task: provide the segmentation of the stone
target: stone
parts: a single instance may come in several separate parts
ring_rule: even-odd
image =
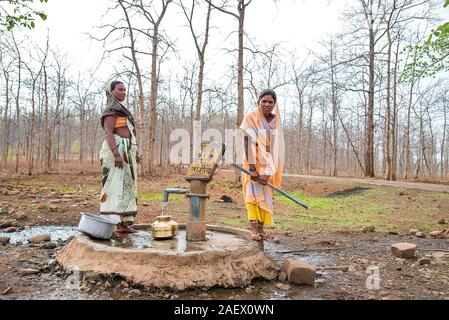
[[[413,258],[417,247],[415,244],[407,243],[396,243],[392,245],[391,246],[391,250],[393,254],[397,257],[402,258],[409,259]]]
[[[424,233],[419,231],[415,233],[415,236],[419,238],[423,238],[426,236],[423,234]]]
[[[223,195],[219,198],[222,202],[227,203],[234,203],[233,199],[230,197],[226,195]]]
[[[10,238],[8,237],[0,237],[0,244],[5,245],[10,243]]]
[[[43,243],[40,247],[40,248],[45,249],[53,249],[57,248],[57,244],[53,242],[45,242],[47,243]]]
[[[2,230],[2,231],[6,233],[10,233],[18,231],[17,230],[17,228],[13,227],[9,227]]]
[[[38,205],[37,203],[36,209],[46,209],[47,207],[48,206],[44,203],[39,203]]]
[[[50,235],[46,234],[41,234],[39,235],[38,235],[28,238],[28,241],[31,243],[39,243],[47,241],[51,241],[51,239]]]
[[[276,237],[275,237],[272,239],[274,243],[279,244],[280,242],[280,240]]]
[[[173,300],[179,300],[179,296],[175,294],[173,295],[171,295],[170,299]]]
[[[438,220],[438,223],[441,224],[447,224],[448,222],[443,218],[442,218]]]
[[[287,278],[290,283],[294,283],[299,285],[304,284],[313,286],[315,282],[316,272],[316,268],[313,266],[305,262],[291,259],[284,260],[283,268],[287,276]]]
[[[371,225],[366,225],[360,230],[364,233],[373,232],[375,231],[375,226]]]
[[[248,294],[250,294],[254,292],[255,291],[251,288],[249,287],[245,289],[245,292]]]
[[[415,234],[419,232],[419,230],[415,229],[410,229],[409,232],[410,235],[417,235]]]
[[[125,281],[121,281],[121,283],[120,283],[122,287],[128,288],[129,286],[129,284]]]
[[[279,289],[286,291],[291,289],[291,286],[287,284],[282,283],[278,283],[274,285]]]
[[[108,281],[107,280],[104,284],[104,287],[107,288],[111,288],[112,286],[110,282]]]
[[[284,271],[280,271],[277,278],[279,281],[284,282],[287,280],[287,275]]]
[[[292,232],[290,231],[285,231],[284,235],[290,237],[292,236]]]
[[[130,293],[128,294],[133,295],[141,295],[141,291],[138,289],[134,289],[128,292]]]
[[[171,295],[170,297],[170,294],[165,294],[163,297],[166,299],[170,299]]]
[[[19,211],[15,213],[14,212],[13,217],[17,220],[24,220],[28,218],[28,214],[22,211]]]
[[[36,274],[40,273],[40,271],[36,269],[21,269],[19,272],[20,275],[25,276]]]
[[[365,265],[369,264],[369,260],[365,258],[361,258],[363,259],[357,259],[355,262],[359,264],[363,264]]]
[[[12,227],[13,225],[13,221],[9,220],[3,220],[5,219],[1,220],[0,221],[0,228],[5,228]]]
[[[431,262],[431,258],[429,257],[424,257],[418,260],[419,265],[429,265]]]
[[[440,237],[438,236],[442,235],[443,232],[440,230],[434,230],[436,231],[431,231],[430,234],[431,237]]]

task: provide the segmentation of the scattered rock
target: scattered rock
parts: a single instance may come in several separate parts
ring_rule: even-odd
[[[373,232],[375,231],[375,226],[371,225],[367,225],[365,226],[360,230],[364,233]]]
[[[369,260],[364,258],[360,259],[355,260],[355,262],[359,264],[363,264],[365,265],[369,264]]]
[[[17,228],[13,227],[9,227],[2,230],[2,231],[6,233],[10,233],[18,231],[17,230]]]
[[[219,200],[221,200],[221,202],[228,203],[234,203],[233,199],[230,197],[226,195],[221,195],[223,196],[220,196]]]
[[[316,273],[316,268],[308,263],[291,259],[286,259],[283,264],[283,268],[287,276],[288,281],[299,285],[301,284],[314,285]]]
[[[50,235],[46,234],[41,234],[39,235],[38,235],[28,238],[28,241],[31,243],[39,243],[47,241],[51,241],[51,239]]]
[[[108,281],[107,280],[104,284],[104,287],[107,288],[111,288],[112,286],[110,282]]]
[[[431,231],[430,234],[431,237],[438,237],[442,235],[443,231],[441,230],[434,230],[436,231]]]
[[[46,209],[47,207],[48,206],[44,203],[40,203],[36,205],[36,209]]]
[[[179,296],[174,294],[175,295],[171,295],[170,299],[173,300],[179,300]]]
[[[429,265],[431,262],[431,258],[429,257],[424,257],[420,259],[419,259],[418,263],[420,264],[418,265]]]
[[[423,232],[418,231],[418,232],[415,233],[415,236],[419,238],[424,238],[425,236]]]
[[[284,235],[290,237],[293,235],[292,232],[293,231],[285,231]]]
[[[22,211],[19,211],[15,213],[14,212],[13,217],[17,220],[24,220],[28,218],[28,214]]]
[[[391,250],[393,254],[397,257],[402,258],[409,259],[413,258],[417,247],[415,244],[407,243],[397,243],[392,245],[391,246]]]
[[[53,249],[57,248],[57,244],[53,242],[45,242],[47,243],[43,243],[40,247],[40,248],[45,249]]]
[[[352,272],[356,272],[356,268],[351,264],[351,266],[350,264],[348,268],[347,271]]]
[[[438,223],[441,224],[447,224],[448,222],[443,218],[442,218],[438,220]]]
[[[279,238],[275,237],[272,239],[274,243],[279,244],[280,242]]]
[[[8,209],[1,207],[0,208],[0,214],[4,214],[8,213]]]
[[[410,235],[417,235],[415,234],[419,232],[419,230],[415,229],[410,229],[409,232]]]
[[[165,294],[164,297],[166,299],[170,299],[171,295],[170,297],[170,294]]]
[[[276,283],[275,286],[279,289],[283,290],[287,291],[285,290],[290,290],[291,288],[291,286],[287,284],[281,283]]]
[[[13,225],[13,221],[9,220],[3,220],[5,219],[1,220],[0,221],[0,228],[5,228],[12,227]]]
[[[251,288],[249,287],[245,289],[245,292],[248,294],[250,294],[254,292],[255,291]]]
[[[5,245],[10,243],[10,238],[8,237],[0,237],[0,244]]]
[[[120,284],[121,286],[125,288],[129,288],[129,284],[125,281],[121,281]]]
[[[40,273],[40,271],[36,269],[21,269],[19,272],[20,275],[25,276],[36,274]]]
[[[287,280],[287,275],[284,271],[280,271],[277,278],[279,281],[284,282]]]
[[[133,295],[141,295],[141,291],[138,289],[134,289],[128,292],[130,293],[128,294]]]

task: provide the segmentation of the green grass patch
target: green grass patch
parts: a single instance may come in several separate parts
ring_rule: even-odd
[[[218,219],[218,224],[230,226],[235,227],[242,227],[247,225],[248,223],[248,221],[247,220],[235,219],[220,219],[219,221]]]
[[[163,200],[163,193],[155,193],[151,194],[147,193],[139,193],[137,198],[141,201],[153,201],[162,202]],[[169,202],[176,202],[185,200],[185,195],[179,194],[172,194],[170,195],[169,196]]]
[[[281,203],[288,206],[288,212],[280,212],[275,218],[277,226],[282,229],[289,229],[301,226],[309,226],[313,228],[323,228],[329,230],[357,230],[367,224],[372,224],[376,226],[377,231],[389,230],[391,220],[396,217],[399,211],[394,209],[394,197],[389,194],[390,199],[384,201],[387,195],[383,189],[370,189],[360,193],[347,196],[325,197],[316,197],[308,196],[297,191],[289,192],[295,197],[308,205],[309,209],[305,210],[289,199],[279,194],[274,197],[276,203]]]

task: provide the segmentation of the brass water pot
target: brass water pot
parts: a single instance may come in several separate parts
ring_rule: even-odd
[[[179,234],[178,233],[179,231],[177,222],[171,220],[171,216],[169,215],[161,215],[163,216],[158,216],[156,217],[156,221],[152,223],[152,234],[154,239],[169,239],[174,237]]]

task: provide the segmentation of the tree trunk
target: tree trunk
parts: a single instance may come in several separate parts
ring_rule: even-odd
[[[148,162],[147,164],[148,172],[150,175],[154,174],[154,155],[155,137],[157,117],[157,93],[158,87],[157,64],[158,35],[158,29],[156,26],[153,31],[152,44],[152,52],[151,75],[151,82],[150,115],[149,142],[148,155]]]

